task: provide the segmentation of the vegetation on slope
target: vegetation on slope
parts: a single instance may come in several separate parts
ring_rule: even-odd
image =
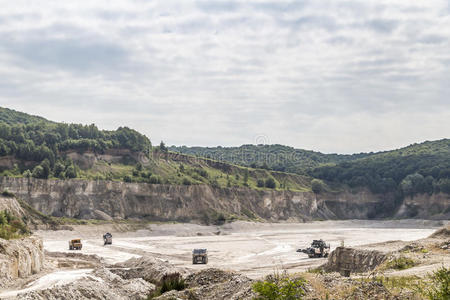
[[[29,234],[29,231],[25,224],[19,219],[14,216],[7,210],[2,210],[4,211],[0,211],[0,238],[8,240],[22,237]]]
[[[245,145],[238,147],[188,147],[184,146],[180,147],[172,146],[168,149],[175,152],[192,155],[199,157],[204,157],[239,165],[255,168],[269,169],[271,170],[301,174],[306,174],[306,171],[325,164],[332,164],[345,161],[350,161],[371,155],[365,153],[349,155],[329,154],[325,154],[318,152],[300,149],[296,149],[291,147],[275,144],[277,145]]]
[[[334,186],[348,186],[352,188],[360,187],[369,188],[372,192],[381,194],[394,193],[400,198],[422,193],[434,193],[441,192],[450,193],[450,140],[445,139],[437,141],[415,144],[398,150],[375,153],[365,153],[350,155],[325,154],[278,145],[246,145],[239,147],[226,148],[222,147],[207,148],[197,147],[170,147],[174,151],[200,156],[212,157],[218,160],[230,162],[246,166],[257,166],[265,169],[280,170],[309,175],[312,177],[324,180]],[[322,189],[318,182],[314,181],[318,191]]]
[[[110,149],[126,149],[131,151],[148,153],[151,144],[148,138],[134,130],[125,127],[121,127],[114,131],[99,130],[94,124],[90,125],[54,123],[38,117],[28,115],[1,107],[0,114],[0,157],[10,156],[20,161],[13,169],[10,174],[3,174],[12,176],[22,174],[39,178],[49,178],[52,174],[56,177],[62,177],[73,178],[77,177],[76,168],[71,161],[66,158],[65,153],[69,151],[103,153]],[[3,167],[0,172],[8,168]]]
[[[220,187],[248,187],[256,189],[287,189],[297,191],[309,190],[309,179],[303,176],[235,166],[227,164],[221,164],[209,159],[199,159],[187,156],[173,155],[162,141],[158,147],[152,147],[149,139],[143,135],[126,127],[122,127],[115,131],[100,130],[94,125],[88,125],[56,123],[37,117],[2,108],[0,112],[0,156],[15,162],[12,167],[4,164],[0,164],[0,175],[12,177],[32,177],[46,179],[52,178],[65,179],[75,178],[97,180],[115,180],[129,182],[143,182],[153,184],[178,184],[182,185],[205,184]],[[88,153],[96,155],[96,161],[88,167],[75,160],[73,161],[67,153],[79,152],[82,161],[84,155]],[[110,161],[106,159],[102,159],[99,155],[115,149],[119,151],[128,150],[131,155],[122,155],[121,161]],[[136,157],[144,158],[141,162]]]
[[[377,154],[364,158],[349,162],[345,162],[330,166],[322,166],[314,169],[309,172],[311,176],[332,182],[341,184],[345,184],[351,187],[368,187],[373,193],[396,193],[402,196],[411,196],[417,194],[429,193],[430,194],[440,192],[450,193],[450,139],[444,139],[438,141],[428,142],[413,145],[397,150]]]

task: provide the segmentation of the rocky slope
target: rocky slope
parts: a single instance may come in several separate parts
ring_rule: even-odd
[[[33,236],[16,240],[6,240],[0,239],[0,287],[4,287],[19,278],[25,278],[41,271],[44,267],[44,261],[45,257],[43,249],[43,244],[41,239]]]
[[[345,274],[346,270],[347,272],[358,273],[370,271],[374,269],[379,265],[386,259],[387,255],[379,251],[373,250],[364,250],[351,248],[341,247],[337,247],[331,254],[327,264],[326,263],[325,270],[328,272],[337,272]]]
[[[130,183],[106,181],[68,180],[42,180],[30,178],[17,178],[1,177],[0,182],[0,189],[6,189],[15,194],[34,208],[48,215],[90,219],[105,219],[144,218],[152,220],[170,220],[185,221],[196,220],[202,222],[214,221],[220,212],[227,216],[234,215],[246,218],[259,218],[272,221],[301,221],[315,219],[364,219],[385,215],[387,211],[379,210],[388,199],[363,191],[355,193],[323,194],[316,195],[310,192],[270,191],[261,191],[244,188],[216,188],[206,185],[183,186],[179,185],[154,185],[142,183]],[[417,197],[409,200],[401,207],[402,211],[399,217],[413,217],[445,219],[450,218],[450,196],[439,194],[426,201]],[[432,202],[433,209],[427,209]]]

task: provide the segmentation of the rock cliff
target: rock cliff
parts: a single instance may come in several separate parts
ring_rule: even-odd
[[[15,240],[6,240],[0,239],[0,288],[9,284],[9,283],[18,278],[24,278],[41,271],[44,266],[44,259],[45,257],[43,249],[43,244],[41,239],[34,236]]]
[[[244,218],[259,218],[272,221],[302,221],[316,219],[362,219],[391,216],[397,213],[395,209],[384,204],[392,200],[366,191],[360,191],[356,193],[344,192],[336,194],[315,194],[311,192],[256,190],[245,188],[216,188],[206,185],[193,185],[189,186],[115,182],[111,181],[63,180],[43,180],[31,178],[18,178],[0,177],[0,189],[8,189],[35,209],[49,215],[89,219],[106,219],[145,218],[150,220],[171,221],[198,221],[202,222],[213,221],[221,213],[227,216],[235,215]],[[433,203],[438,204],[439,211],[427,210],[427,202],[411,200],[401,216],[411,218],[411,208],[420,211],[419,218],[448,218],[450,209],[450,196],[439,194]]]

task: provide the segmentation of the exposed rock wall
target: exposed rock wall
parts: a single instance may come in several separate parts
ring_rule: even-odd
[[[345,273],[345,270],[349,270],[351,272],[357,272],[355,273],[371,271],[383,262],[386,258],[386,254],[379,251],[373,250],[363,250],[351,248],[343,247],[337,247],[330,255],[328,262],[325,266],[325,271],[331,271]]]
[[[153,220],[175,220],[179,221],[202,220],[219,212],[229,215],[235,215],[243,217],[257,217],[272,221],[302,221],[316,219],[364,219],[395,214],[393,209],[385,210],[380,213],[380,209],[389,199],[375,195],[367,191],[362,191],[355,193],[345,192],[337,194],[315,194],[311,192],[271,191],[259,191],[246,188],[215,188],[205,185],[182,186],[178,185],[156,185],[141,183],[130,183],[106,181],[68,180],[43,180],[31,178],[18,178],[0,177],[0,190],[7,189],[28,203],[34,208],[48,215],[81,218],[93,218],[102,219],[145,218]],[[420,218],[433,218],[431,210],[426,211],[425,201],[421,201],[413,208],[421,210]],[[441,206],[450,211],[448,200],[439,200],[435,202],[443,201]]]
[[[43,244],[41,239],[34,236],[15,240],[6,240],[0,239],[0,287],[5,286],[13,280],[19,278],[24,278],[41,271],[44,266],[44,259],[45,257],[43,249]]]

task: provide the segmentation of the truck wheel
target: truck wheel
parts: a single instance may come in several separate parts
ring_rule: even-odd
[[[192,262],[194,264],[196,264],[196,260],[194,258]]]
[[[69,250],[73,250],[73,247],[71,246],[69,246]]]
[[[328,253],[327,252],[324,256],[326,259],[328,257]]]

